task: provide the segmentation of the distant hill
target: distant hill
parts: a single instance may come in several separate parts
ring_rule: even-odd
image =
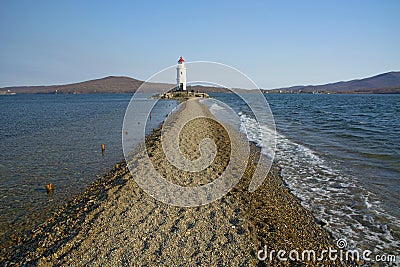
[[[39,86],[23,86],[9,87],[1,88],[0,91],[5,91],[9,90],[16,93],[42,93],[77,94],[100,93],[131,93],[135,91],[143,82],[132,78],[126,77],[122,77],[111,76],[103,78],[71,84],[61,85]]]
[[[130,77],[112,76],[103,78],[76,83],[63,85],[35,86],[17,86],[0,88],[0,94],[8,91],[20,94],[36,94],[40,93],[45,94],[79,94],[112,93],[134,93],[144,82]],[[145,86],[153,92],[159,92],[163,89],[168,88],[173,88],[175,85],[163,83],[146,83]],[[196,86],[190,87],[189,85],[188,89],[203,92],[223,92],[227,89],[213,87]]]
[[[342,93],[400,93],[400,72],[387,72],[389,73],[380,74],[372,77],[361,79],[331,83],[323,85],[316,85],[296,86],[285,88],[281,88],[268,91],[271,92],[319,92]]]
[[[76,83],[63,85],[35,86],[17,86],[0,88],[0,95],[9,92],[20,94],[33,94],[37,93],[52,94],[56,93],[61,94],[82,94],[105,93],[134,93],[144,82],[130,77],[112,76],[103,78]],[[400,93],[400,72],[390,72],[367,78],[348,81],[344,81],[322,85],[293,86],[293,87],[275,89],[262,91],[270,93],[286,93],[290,92],[297,93],[326,92],[333,93]],[[210,93],[223,92],[229,92],[227,89],[219,87],[213,87],[196,85],[188,88],[190,90]],[[163,89],[168,88],[173,88],[175,85],[163,83],[146,83],[147,89],[151,89],[151,92],[159,92]]]

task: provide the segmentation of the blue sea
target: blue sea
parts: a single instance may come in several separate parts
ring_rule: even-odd
[[[324,222],[334,237],[346,239],[350,248],[365,249],[381,253],[397,254],[400,246],[400,95],[345,95],[265,94],[274,116],[277,132],[277,145],[275,160],[282,168],[282,177],[292,191],[301,201],[302,205],[311,211],[315,217]],[[111,169],[115,164],[123,159],[121,139],[124,114],[131,97],[127,94],[105,94],[101,95],[22,95],[0,96],[0,145],[0,241],[14,231],[28,227],[41,219],[48,212],[84,190],[96,177]],[[262,136],[247,105],[233,94],[211,94],[217,99],[232,107],[239,116],[249,140],[263,146]],[[159,101],[147,126],[147,132],[158,126],[176,106],[176,101]],[[224,120],[223,107],[211,101],[207,103],[217,118]],[[53,183],[55,187],[54,194],[48,196],[44,187],[48,183]],[[102,142],[106,148],[104,157],[101,152]],[[154,101],[144,95],[142,101]]]
[[[301,201],[302,205],[311,211],[317,219],[322,221],[333,236],[337,239],[346,239],[349,249],[368,250],[378,253],[398,254],[400,247],[400,101],[400,95],[337,95],[315,94],[264,94],[273,113],[276,126],[276,149],[275,160],[282,168],[282,177],[292,191]],[[248,106],[235,94],[212,94],[213,98],[223,102],[229,106],[240,116],[242,129],[249,139],[261,147],[266,146],[256,122]],[[229,118],[224,118],[223,106],[212,100],[205,101],[217,118],[229,122]],[[262,108],[252,105],[253,109]]]
[[[56,208],[81,192],[101,175],[111,170],[115,164],[123,160],[122,143],[122,125],[126,109],[132,96],[128,94],[68,95],[48,95],[44,94],[20,95],[0,95],[0,145],[1,149],[0,158],[0,242],[7,240],[8,236],[14,232],[23,229],[28,229],[50,215]],[[155,107],[152,113],[152,119],[148,121],[146,130],[147,134],[160,125],[165,118],[178,104],[174,101],[160,101]],[[137,99],[139,103],[155,102],[148,95],[143,95]],[[47,183],[54,183],[54,193],[48,195],[45,188]],[[105,144],[105,152],[102,156],[101,144]]]

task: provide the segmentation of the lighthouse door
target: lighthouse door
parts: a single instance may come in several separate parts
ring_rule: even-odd
[[[180,83],[179,88],[179,90],[183,91],[183,83]]]

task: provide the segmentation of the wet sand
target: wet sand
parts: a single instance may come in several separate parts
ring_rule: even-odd
[[[273,165],[264,182],[255,192],[249,193],[248,187],[257,163],[260,151],[258,147],[250,144],[250,160],[245,162],[246,170],[239,182],[231,191],[221,198],[209,204],[197,207],[177,207],[160,202],[143,191],[138,185],[132,175],[139,177],[148,175],[148,168],[143,163],[143,153],[134,154],[128,163],[134,167],[131,175],[125,162],[118,163],[113,170],[93,183],[86,191],[61,208],[39,227],[20,237],[13,237],[13,246],[3,254],[1,260],[5,266],[29,264],[41,266],[66,265],[83,266],[89,265],[98,266],[263,266],[267,263],[271,266],[317,266],[319,262],[303,262],[279,261],[275,256],[272,262],[258,260],[257,252],[267,246],[269,251],[274,250],[315,250],[317,254],[324,249],[335,248],[334,242],[324,228],[318,224],[312,214],[301,206],[299,201],[286,187],[279,174],[279,166]],[[217,156],[207,168],[195,174],[179,170],[166,160],[161,143],[161,129],[155,130],[153,134],[146,138],[147,153],[157,170],[165,179],[183,186],[194,186],[208,183],[214,180],[226,169],[231,151],[231,144],[225,129],[215,122],[205,118],[197,118],[183,128],[180,136],[180,150],[190,161],[199,158],[200,154],[198,147],[200,140],[206,137],[214,140],[217,148]],[[207,108],[195,100],[190,100],[170,118],[176,123],[185,116],[203,115],[212,116]],[[341,266],[337,263],[321,262],[326,266],[332,265]]]

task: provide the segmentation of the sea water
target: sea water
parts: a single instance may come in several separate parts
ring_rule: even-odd
[[[325,226],[335,239],[346,239],[349,249],[368,250],[378,253],[398,254],[400,246],[400,104],[400,95],[333,95],[311,94],[265,94],[273,114],[276,126],[276,149],[275,160],[282,168],[282,177],[294,194],[300,199],[303,206],[311,211],[317,219],[325,223]],[[210,94],[216,99],[230,106],[240,116],[241,124],[249,139],[261,147],[268,146],[262,139],[262,132],[248,106],[236,94]],[[223,107],[214,101],[206,101],[217,118],[225,120]],[[253,102],[248,103],[254,110]]]
[[[51,215],[52,211],[82,191],[99,176],[112,169],[115,164],[123,160],[122,143],[122,126],[126,109],[132,96],[127,94],[62,95],[58,94],[50,95],[42,94],[0,96],[0,230],[0,241],[4,242],[13,232],[28,229]],[[146,125],[146,133],[150,133],[152,129],[158,127],[165,118],[177,105],[177,101],[165,101],[161,100],[156,105]],[[136,98],[136,104],[140,105],[156,101],[143,94]],[[45,187],[49,182],[54,184],[54,194],[47,194]],[[102,156],[101,144],[105,144],[105,152]]]
[[[265,94],[274,117],[277,131],[277,145],[275,160],[282,168],[282,177],[296,196],[300,199],[303,206],[311,211],[315,217],[326,223],[325,227],[337,238],[346,239],[350,248],[362,250],[368,249],[377,253],[397,254],[400,247],[400,95],[343,95]],[[111,169],[113,165],[123,159],[121,139],[125,110],[131,98],[128,94],[98,95],[24,95],[0,96],[0,226],[1,242],[15,230],[26,228],[41,220],[51,210],[82,191],[101,174]],[[240,118],[239,128],[244,129],[249,139],[262,147],[269,145],[263,143],[262,134],[248,106],[234,94],[212,94],[213,97],[233,108]],[[158,102],[146,127],[147,133],[159,125],[176,106],[178,102],[169,100]],[[211,110],[217,117],[224,119],[224,109],[217,103],[209,102]],[[54,194],[48,196],[44,187],[48,183],[53,183],[55,188]],[[145,102],[152,101],[147,94],[139,98]],[[100,150],[103,142],[106,149],[103,157]]]

